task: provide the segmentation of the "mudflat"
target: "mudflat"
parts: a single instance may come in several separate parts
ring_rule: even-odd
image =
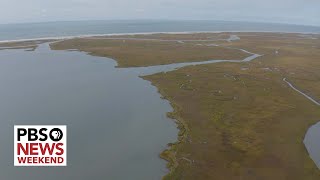
[[[45,40],[35,40],[19,41],[7,41],[0,42],[0,50],[7,49],[25,49],[34,50],[38,45],[39,44],[52,41],[53,40],[47,39],[43,39]]]

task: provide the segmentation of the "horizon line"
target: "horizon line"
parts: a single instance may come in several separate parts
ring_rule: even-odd
[[[40,21],[20,22],[14,22],[4,23],[0,23],[0,25],[10,25],[29,24],[41,24],[50,23],[69,22],[79,22],[98,21],[200,21],[207,21],[226,22],[234,22],[243,23],[270,24],[284,25],[299,26],[306,26],[311,27],[320,28],[320,25],[308,24],[301,24],[282,22],[260,21],[237,20],[229,20],[209,19],[82,19],[80,20],[60,20],[44,21]]]

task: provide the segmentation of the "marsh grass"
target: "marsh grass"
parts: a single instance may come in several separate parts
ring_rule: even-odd
[[[165,41],[135,40],[129,39],[125,40],[121,39],[88,38],[79,38],[77,39],[73,39],[51,44],[51,48],[56,50],[71,49],[79,49],[77,50],[88,52],[92,55],[109,57],[115,59],[118,63],[118,67],[133,67],[146,66],[159,65],[183,62],[187,62],[202,61],[214,59],[224,59],[229,60],[233,59],[240,60],[250,55],[239,50],[224,48],[223,47],[205,46],[199,45],[199,42],[190,42],[180,43],[178,41]],[[180,38],[186,38],[185,36]]]
[[[168,117],[175,119],[180,130],[177,142],[169,144],[170,148],[162,152],[159,156],[168,161],[169,174],[164,179],[223,179],[268,180],[272,179],[281,180],[287,179],[294,180],[314,180],[320,178],[320,172],[308,155],[303,143],[304,135],[309,127],[320,120],[320,108],[290,88],[282,79],[286,76],[297,87],[315,98],[320,99],[320,41],[318,35],[303,36],[299,34],[289,33],[236,33],[242,40],[229,42],[218,39],[226,37],[232,33],[201,33],[197,34],[169,35],[168,34],[123,36],[124,37],[163,39],[172,40],[187,39],[191,40],[204,39],[213,41],[201,42],[203,46],[197,46],[198,42],[179,43],[172,41],[161,41],[113,40],[101,38],[73,39],[51,45],[52,49],[76,49],[100,56],[115,58],[121,67],[144,66],[213,59],[240,59],[247,56],[245,53],[222,47],[204,46],[213,43],[229,47],[242,48],[265,56],[254,61],[246,63],[222,63],[201,65],[186,67],[175,71],[142,77],[152,82],[159,90],[163,97],[170,101],[175,111],[168,113]]]

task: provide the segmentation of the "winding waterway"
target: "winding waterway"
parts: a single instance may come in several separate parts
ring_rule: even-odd
[[[48,44],[42,44],[34,51],[29,51],[14,49],[0,51],[0,136],[0,143],[2,147],[0,151],[0,179],[66,180],[73,179],[98,179],[104,178],[113,179],[159,179],[168,172],[165,166],[166,162],[159,158],[159,153],[167,147],[167,143],[176,141],[177,131],[175,123],[166,117],[166,112],[173,111],[168,101],[161,99],[157,89],[148,82],[138,76],[161,72],[171,71],[185,66],[203,64],[225,62],[224,60],[212,60],[201,62],[181,63],[157,66],[133,68],[115,68],[116,62],[109,58],[90,56],[83,52],[71,51],[56,51],[50,50]],[[13,126],[16,124],[66,124],[68,128],[68,167],[45,168],[13,167]],[[261,56],[247,51],[248,57],[242,60],[226,60],[230,62],[243,62],[250,61]]]

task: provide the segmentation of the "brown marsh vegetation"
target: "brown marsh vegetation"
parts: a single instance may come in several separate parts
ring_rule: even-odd
[[[273,33],[232,33],[238,35],[242,40],[229,42],[219,38],[226,38],[230,33],[200,33],[192,34],[169,35],[165,34],[125,36],[125,38],[158,39],[171,41],[107,39],[111,37],[72,39],[52,45],[52,49],[76,49],[96,55],[115,58],[121,67],[136,66],[143,66],[212,59],[241,59],[248,55],[240,51],[222,47],[224,46],[242,48],[254,53],[263,54],[263,56],[251,62],[241,63],[223,63],[200,65],[187,67],[166,73],[160,73],[144,77],[158,87],[160,93],[169,100],[175,111],[167,114],[176,120],[180,128],[179,141],[170,145],[170,149],[163,152],[160,157],[168,160],[168,166],[171,171],[164,179],[240,179],[249,180],[253,179],[266,180],[273,179],[282,180],[320,179],[320,172],[309,157],[303,143],[303,139],[308,127],[320,120],[320,108],[290,88],[282,79],[285,77],[297,87],[316,99],[320,99],[320,36],[312,35]],[[211,40],[209,41],[186,41],[182,43],[177,41],[182,40]],[[214,43],[222,46],[205,46]]]
[[[195,39],[195,37],[188,35],[181,35],[172,40],[172,35],[168,35],[168,37],[163,39],[170,39],[173,41],[164,41],[154,40],[161,38],[165,35],[158,35],[154,37],[151,35],[134,35],[130,36],[125,36],[82,38],[72,39],[61,42],[51,44],[51,48],[56,50],[67,49],[79,49],[77,50],[88,52],[93,55],[109,57],[115,59],[118,63],[118,67],[132,67],[147,66],[167,64],[182,62],[204,61],[214,59],[242,59],[248,56],[248,54],[238,50],[224,48],[213,46],[205,46],[202,41],[179,41],[180,38],[186,40]],[[215,39],[211,38],[204,41],[206,43],[216,43]],[[132,38],[146,38],[143,40],[137,40]],[[204,36],[202,33],[198,35]]]

